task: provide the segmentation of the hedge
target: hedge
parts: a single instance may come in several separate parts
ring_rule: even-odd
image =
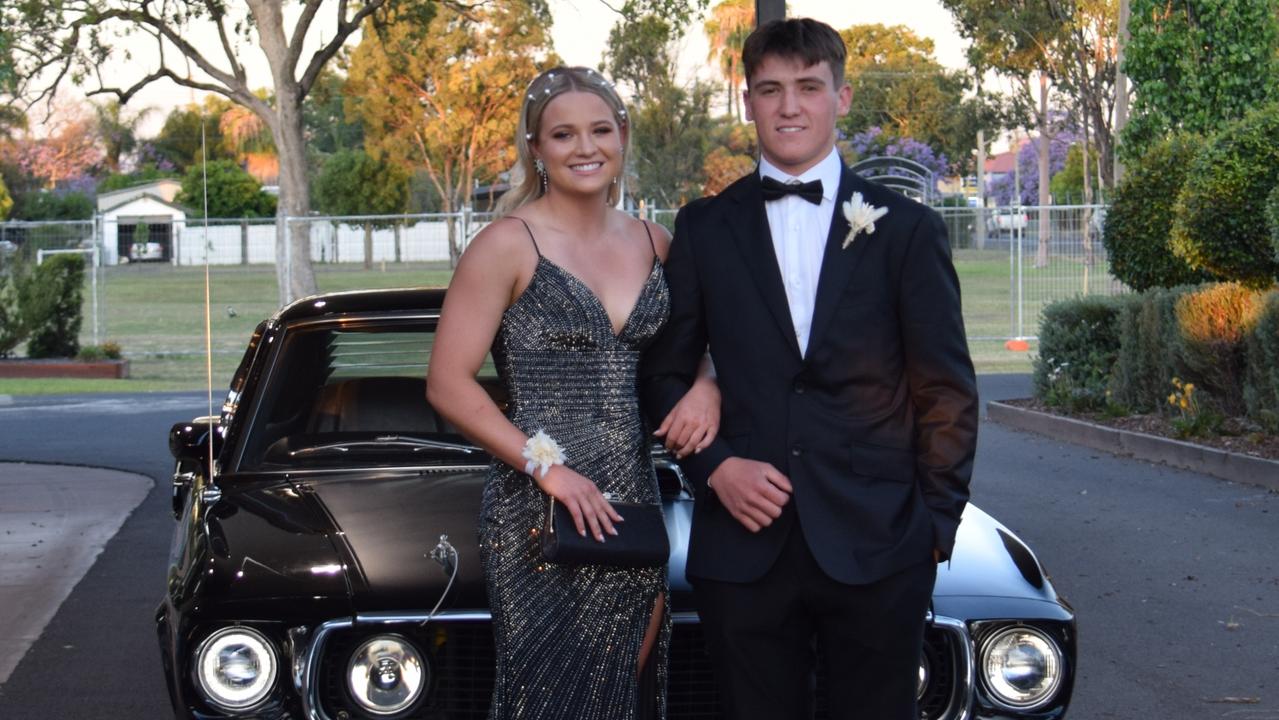
[[[21,302],[24,319],[29,332],[27,355],[32,358],[75,357],[79,350],[78,338],[82,322],[82,293],[84,274],[84,259],[78,255],[59,254],[49,257],[31,273],[23,288]]]
[[[1233,283],[1220,283],[1178,297],[1175,308],[1177,324],[1175,351],[1180,377],[1195,384],[1206,392],[1210,402],[1215,408],[1228,415],[1244,414],[1245,339],[1255,326],[1263,305],[1264,293]]]
[[[1257,316],[1255,325],[1245,339],[1247,365],[1244,384],[1244,399],[1249,416],[1272,433],[1279,434],[1279,292],[1271,292],[1266,297],[1262,308]]]
[[[1170,242],[1173,252],[1187,261],[1192,267],[1206,270],[1223,279],[1235,280],[1254,288],[1268,287],[1279,274],[1279,264],[1273,251],[1265,209],[1269,195],[1279,183],[1279,104],[1270,104],[1253,111],[1240,120],[1226,126],[1195,156],[1176,202]]]
[[[1173,207],[1186,178],[1186,172],[1202,144],[1199,137],[1183,134],[1173,136],[1157,144],[1131,166],[1115,190],[1112,204],[1106,215],[1103,240],[1114,276],[1135,290],[1199,283],[1212,279],[1208,272],[1191,268],[1184,259],[1173,254],[1169,246],[1169,237],[1173,222]]]
[[[1131,296],[1089,296],[1050,303],[1043,311],[1039,336],[1039,355],[1034,359],[1033,378],[1035,394],[1049,404],[1073,410],[1101,409],[1106,403],[1109,381],[1120,347],[1119,320],[1121,309],[1135,301]]]
[[[1176,304],[1183,295],[1193,291],[1195,287],[1181,286],[1176,288],[1150,290],[1134,296],[1132,301],[1121,308],[1118,326],[1120,345],[1110,384],[1113,402],[1134,411],[1143,412],[1162,411],[1165,406],[1171,381],[1179,372],[1173,341],[1176,331]]]

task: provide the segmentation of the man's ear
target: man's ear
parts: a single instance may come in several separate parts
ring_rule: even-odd
[[[838,100],[837,110],[839,116],[844,116],[848,114],[851,108],[852,92],[851,86],[848,82],[844,82],[839,89],[837,94]]]
[[[754,120],[753,113],[750,101],[750,91],[748,87],[742,91],[742,99],[746,122],[753,122]]]

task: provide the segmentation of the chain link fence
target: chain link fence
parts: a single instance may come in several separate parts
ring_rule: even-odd
[[[0,262],[40,262],[51,252],[83,253],[88,264],[82,344],[116,341],[132,359],[200,358],[204,348],[204,276],[207,261],[212,309],[210,345],[226,364],[235,362],[255,324],[277,310],[276,245],[283,230],[300,227],[310,236],[310,254],[320,291],[378,287],[446,285],[451,275],[451,246],[461,250],[494,216],[490,213],[466,212],[447,214],[292,218],[128,221],[112,218],[78,222],[0,223]],[[975,357],[981,344],[1000,353],[1006,339],[1035,339],[1041,308],[1055,300],[1082,294],[1117,294],[1126,289],[1111,276],[1100,234],[1105,206],[1070,206],[989,208],[937,208],[946,223],[963,294],[965,321]],[[643,208],[635,213],[673,229],[676,210]]]

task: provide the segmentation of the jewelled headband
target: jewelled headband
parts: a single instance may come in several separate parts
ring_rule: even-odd
[[[598,72],[591,68],[583,68],[584,73],[591,77],[596,85],[607,89],[612,96],[618,100],[618,107],[616,111],[621,121],[622,126],[626,126],[628,122],[628,117],[626,109],[622,104],[614,86]],[[545,86],[540,93],[550,96],[557,73],[556,71],[549,71],[534,78],[526,90],[526,98],[528,102],[526,106],[526,111],[532,107],[532,103],[537,100],[538,94],[533,87],[545,79]],[[526,141],[531,141],[535,138],[533,132],[526,132],[525,137]],[[530,125],[531,118],[525,118],[526,128]]]

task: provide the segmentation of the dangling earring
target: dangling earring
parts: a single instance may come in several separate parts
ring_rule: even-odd
[[[545,166],[543,162],[540,158],[535,158],[534,165],[540,180],[541,190],[542,194],[545,195],[548,189],[548,178]]]

